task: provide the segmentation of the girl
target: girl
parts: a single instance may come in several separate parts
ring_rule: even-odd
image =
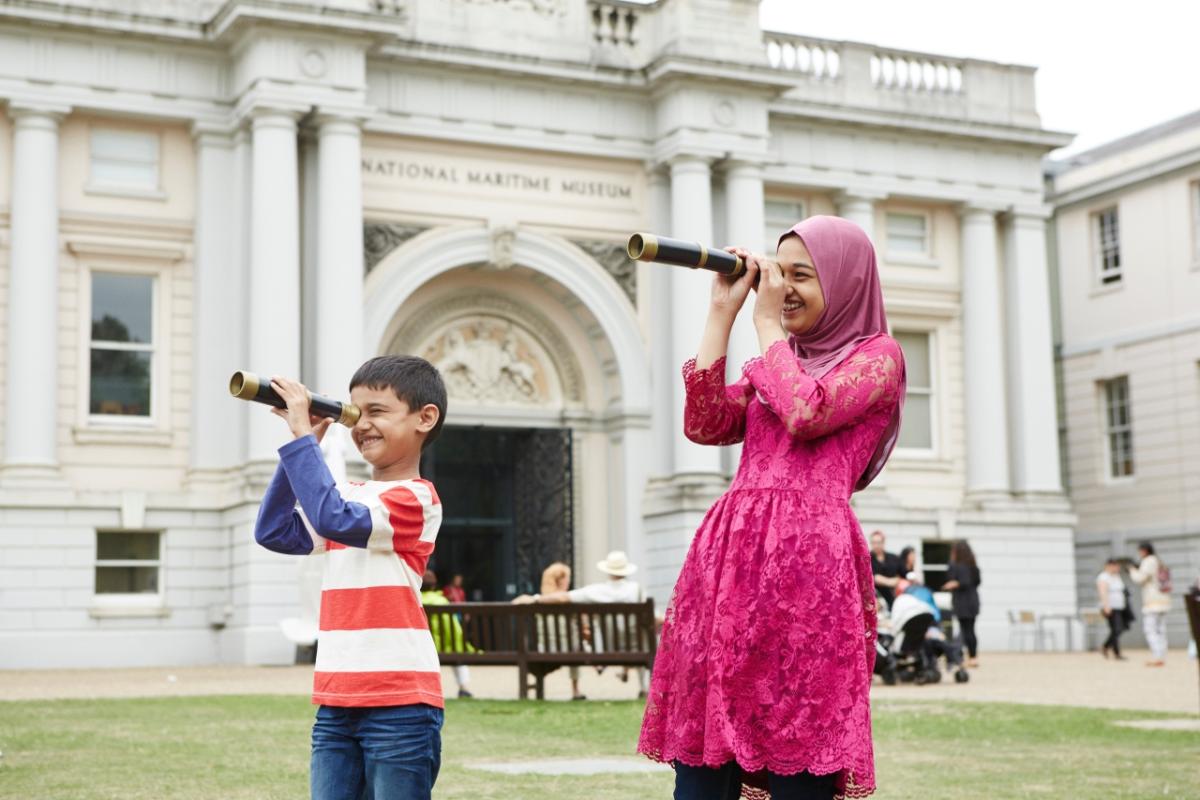
[[[1097,576],[1097,588],[1101,612],[1108,624],[1110,633],[1102,645],[1102,656],[1107,659],[1111,650],[1116,660],[1126,660],[1120,651],[1119,637],[1127,629],[1128,591],[1120,574],[1120,562],[1114,558],[1110,558],[1106,561],[1103,571]]]
[[[730,488],[710,509],[694,537],[666,614],[638,750],[676,767],[675,800],[770,796],[776,800],[867,796],[875,790],[868,692],[875,654],[876,607],[869,549],[848,501],[852,492],[866,487],[882,467],[895,442],[904,390],[903,357],[887,326],[873,248],[861,228],[836,217],[812,217],[782,236],[775,263],[732,247],[747,263],[747,273],[736,281],[714,278],[709,314],[697,357],[685,365],[685,435],[695,443],[721,445],[744,441],[740,465]],[[757,279],[754,320],[762,353],[745,364],[741,381],[725,387],[725,356],[731,325]]]
[[[975,633],[975,622],[980,610],[980,603],[977,589],[981,582],[981,575],[971,548],[965,540],[957,540],[952,544],[948,569],[948,580],[940,587],[944,591],[952,591],[952,610],[958,621],[963,641],[968,653],[967,667],[978,667],[977,654],[977,641]]]

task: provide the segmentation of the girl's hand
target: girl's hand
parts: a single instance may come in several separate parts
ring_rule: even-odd
[[[759,268],[758,258],[743,248],[727,246],[726,251],[742,258],[746,266],[746,272],[736,279],[731,279],[719,274],[715,274],[712,283],[710,306],[710,311],[726,317],[731,321],[742,307],[757,279]]]
[[[271,380],[271,386],[287,404],[287,409],[271,408],[272,413],[284,419],[296,439],[311,434],[315,435],[319,444],[333,419],[313,416],[310,412],[311,403],[308,391],[301,383],[284,378],[274,376]]]
[[[787,289],[781,269],[777,263],[764,259],[760,267],[760,276],[757,288],[757,296],[754,312],[754,320],[756,327],[782,330],[782,315]]]

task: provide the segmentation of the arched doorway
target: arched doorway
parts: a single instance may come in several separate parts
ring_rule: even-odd
[[[491,243],[487,229],[432,230],[406,243],[384,259],[368,278],[368,341],[378,342],[377,352],[411,352],[430,359],[443,372],[451,396],[446,428],[423,459],[422,472],[437,484],[445,515],[432,565],[443,582],[461,572],[471,599],[498,600],[539,589],[541,569],[554,560],[574,565],[578,584],[592,579],[588,567],[614,546],[636,551],[640,536],[645,454],[628,453],[631,442],[648,430],[649,375],[633,306],[602,268],[569,243],[518,231],[512,244],[510,268],[490,267]]]

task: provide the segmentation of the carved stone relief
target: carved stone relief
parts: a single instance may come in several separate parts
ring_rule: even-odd
[[[364,274],[368,273],[393,250],[408,240],[427,229],[423,226],[389,223],[376,223],[366,222],[364,226],[363,254],[364,258]]]
[[[493,267],[503,270],[511,268],[514,264],[514,249],[516,237],[516,226],[505,225],[493,227],[490,232],[491,238],[491,251],[490,262]]]
[[[472,346],[500,365],[513,358],[503,353],[504,335],[511,328],[517,341],[518,360],[527,363],[531,355],[537,363],[533,383],[543,400],[530,400],[530,394],[522,393],[518,403],[555,402],[580,403],[583,399],[583,382],[578,360],[555,325],[535,309],[492,294],[470,294],[423,307],[409,317],[392,341],[389,352],[418,353],[436,365],[453,344],[468,345],[477,338],[477,331],[469,330],[470,323],[483,320],[490,324],[484,329],[484,338],[492,338],[493,344],[481,342]],[[487,382],[483,375],[497,375],[495,366],[481,368],[468,357],[468,367],[461,370],[468,386]],[[506,392],[523,385],[522,374],[526,371],[518,367],[499,377],[512,386]],[[462,343],[449,341],[451,333],[457,330]],[[500,354],[491,353],[493,347],[500,347]],[[473,368],[476,376],[469,376]]]
[[[559,395],[552,371],[540,353],[541,349],[510,321],[499,317],[473,317],[453,323],[419,354],[434,364],[443,375],[449,396],[453,401],[484,405],[548,405]]]
[[[637,305],[637,264],[628,255],[624,246],[616,242],[597,240],[576,240],[572,242],[599,263],[617,282],[632,304]]]

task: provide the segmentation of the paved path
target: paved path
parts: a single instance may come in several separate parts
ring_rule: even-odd
[[[938,685],[884,687],[877,681],[872,694],[877,701],[954,700],[1084,706],[1102,708],[1200,713],[1200,679],[1196,663],[1182,651],[1172,651],[1165,668],[1145,668],[1146,652],[1132,651],[1125,662],[1106,661],[1097,653],[1043,654],[986,654],[966,685],[947,679]],[[225,694],[307,694],[311,688],[311,667],[183,667],[175,668],[15,671],[0,672],[0,700],[187,696]],[[479,667],[471,669],[471,689],[478,698],[511,699],[517,695],[516,668]],[[633,699],[638,691],[635,676],[623,684],[613,668],[598,676],[594,669],[583,669],[581,689],[590,699]],[[546,678],[547,698],[567,701],[571,692],[566,670],[559,670]],[[451,670],[445,669],[443,678],[448,697],[458,690]]]

